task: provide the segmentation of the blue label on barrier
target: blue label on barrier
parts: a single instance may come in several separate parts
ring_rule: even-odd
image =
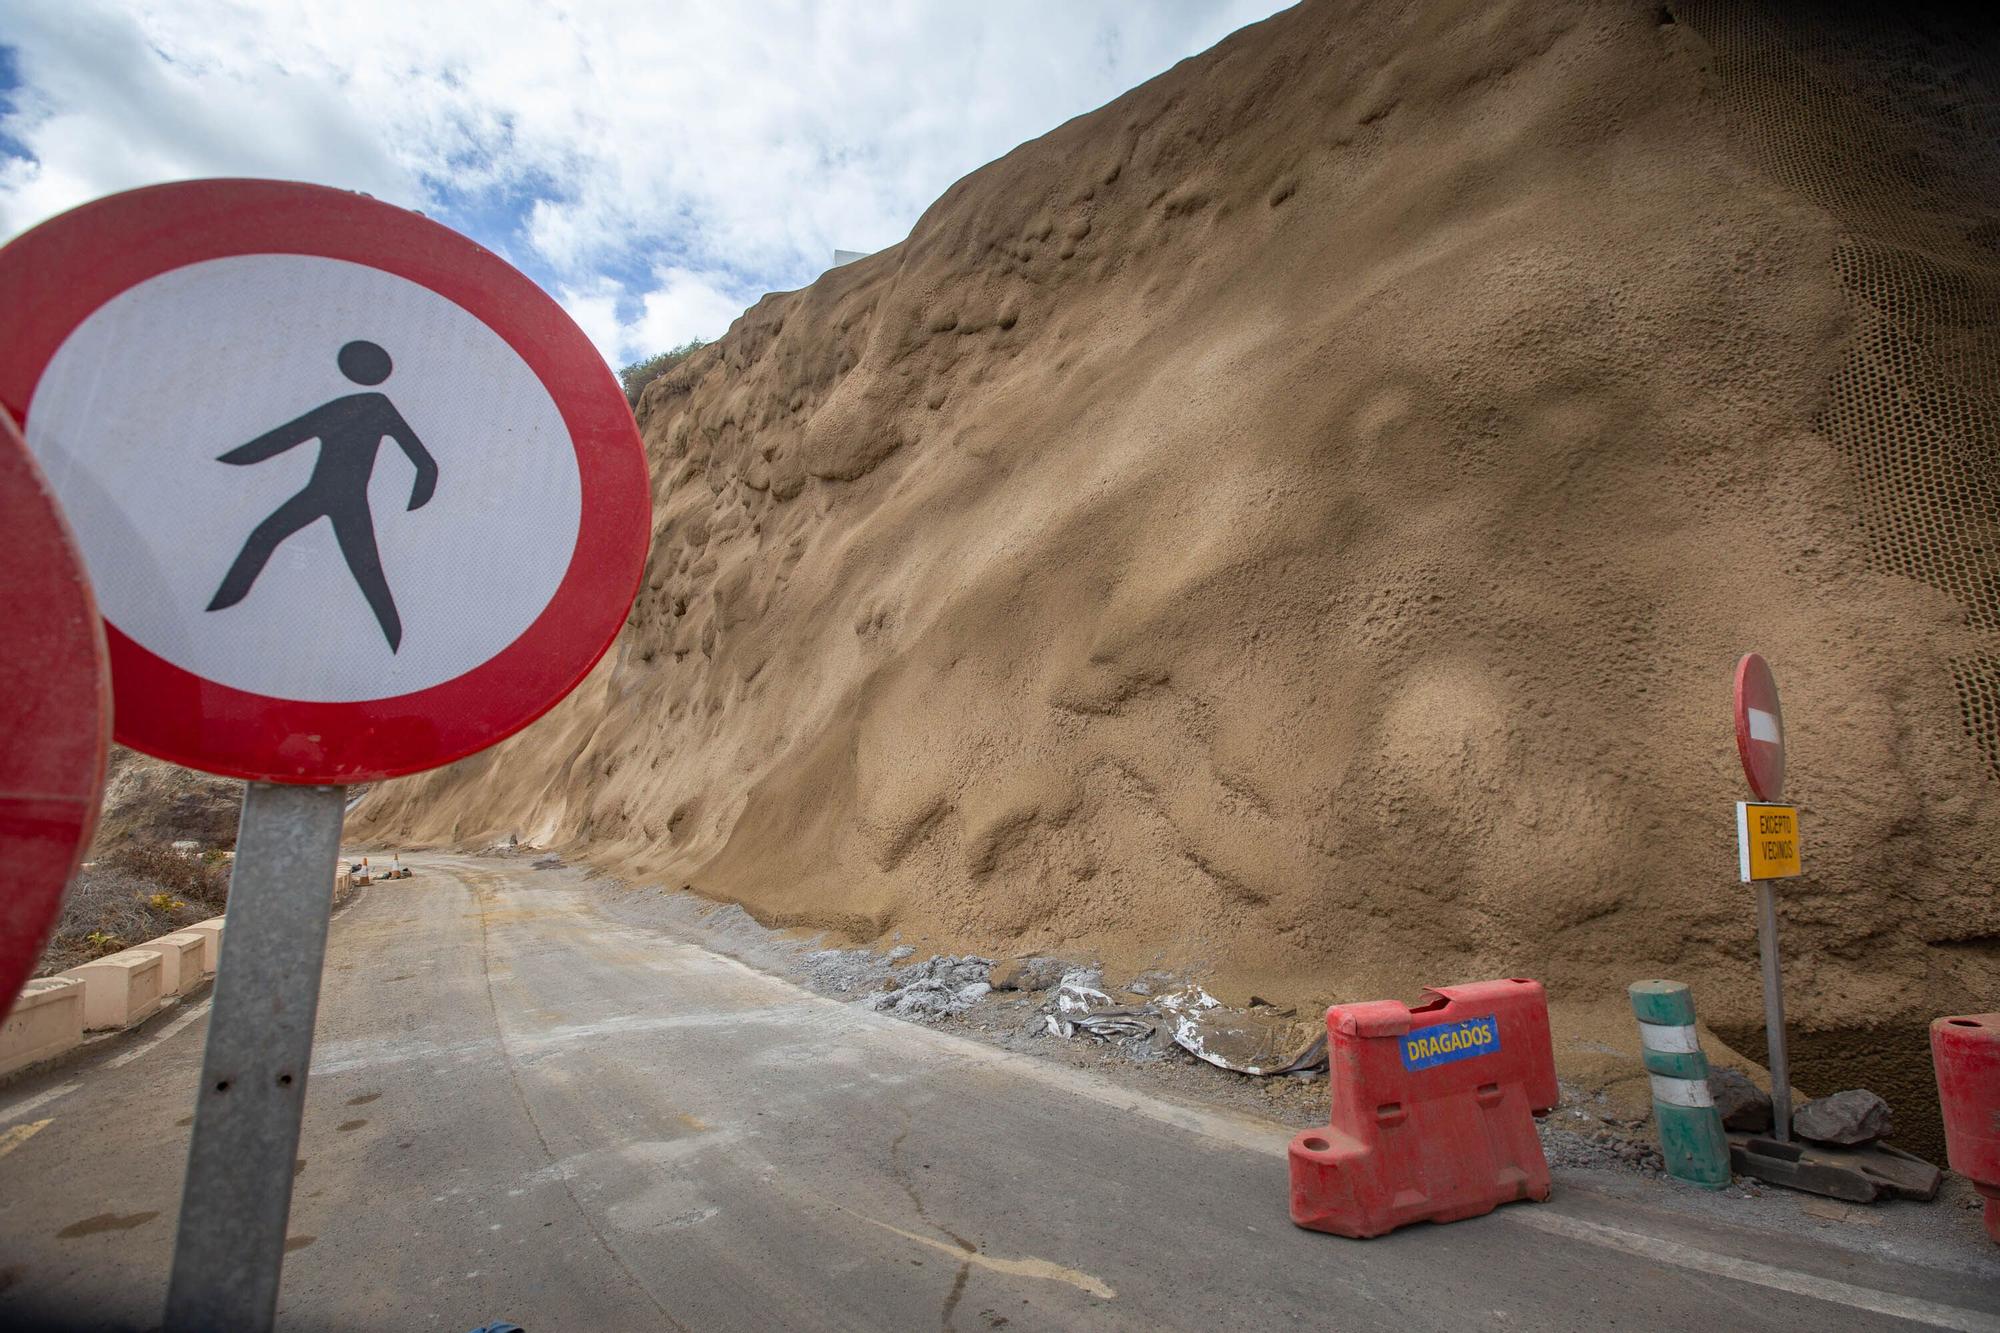
[[[1402,1039],[1402,1055],[1406,1068],[1415,1071],[1455,1061],[1498,1052],[1500,1045],[1496,1016],[1489,1015],[1449,1025],[1427,1028],[1419,1032],[1405,1035]]]

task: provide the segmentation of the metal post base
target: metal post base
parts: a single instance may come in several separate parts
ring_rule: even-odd
[[[1789,1142],[1791,1135],[1791,1088],[1785,1039],[1785,1026],[1780,969],[1775,893],[1770,881],[1760,881],[1757,886],[1759,913],[1759,933],[1767,1038],[1768,1066],[1772,1079],[1773,1137],[1780,1142]]]
[[[167,1333],[228,1329],[253,1333],[273,1326],[344,808],[344,789],[251,783],[246,788],[186,1177],[164,1321]]]

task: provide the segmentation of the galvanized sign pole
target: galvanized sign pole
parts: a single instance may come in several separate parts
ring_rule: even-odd
[[[344,808],[343,787],[293,787],[254,781],[246,789],[182,1203],[164,1324],[167,1333],[270,1329],[275,1315]]]
[[[1771,1075],[1774,1137],[1781,1142],[1788,1142],[1791,1136],[1791,1096],[1780,968],[1777,918],[1773,883],[1767,879],[1756,882],[1759,916],[1759,936],[1767,1041],[1767,1064]]]
[[[1783,714],[1774,674],[1763,656],[1751,652],[1740,659],[1735,672],[1733,710],[1738,753],[1755,802],[1738,802],[1736,807],[1741,881],[1755,884],[1758,904],[1760,957],[1767,1038],[1767,1063],[1771,1076],[1775,1139],[1786,1143],[1791,1137],[1791,1089],[1786,1045],[1774,880],[1802,874],[1797,808],[1781,805],[1787,769]]]
[[[0,416],[12,416],[71,522],[103,623],[115,740],[161,759],[248,781],[164,1322],[174,1332],[269,1329],[275,1315],[346,788],[438,767],[492,746],[539,717],[584,679],[623,625],[641,584],[653,520],[649,465],[627,400],[586,335],[550,296],[485,248],[416,213],[349,192],[287,182],[222,179],[150,187],[98,200],[43,223],[0,246],[0,309],[11,318],[0,354]],[[504,518],[520,494],[538,498],[533,523]],[[339,541],[296,540],[325,517]],[[283,477],[308,478],[288,500]]]

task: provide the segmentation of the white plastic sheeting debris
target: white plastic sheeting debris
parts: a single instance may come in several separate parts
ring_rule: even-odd
[[[1052,1035],[1064,1038],[1084,1037],[1098,1041],[1151,1037],[1157,1029],[1157,1017],[1150,1006],[1138,1007],[1121,1006],[1105,991],[1099,988],[1102,973],[1096,969],[1080,969],[1066,974],[1060,984],[1053,989],[1046,1005],[1045,1029]]]
[[[1244,1011],[1227,1008],[1197,985],[1154,1000],[1171,1022],[1174,1042],[1200,1059],[1224,1069],[1255,1076],[1307,1073],[1326,1067],[1326,1040],[1323,1032],[1300,1050],[1301,1026],[1288,1015],[1267,1014],[1257,1010]]]

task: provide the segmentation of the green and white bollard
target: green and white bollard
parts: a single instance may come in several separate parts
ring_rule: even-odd
[[[1639,1022],[1643,1059],[1650,1078],[1662,1153],[1669,1175],[1706,1188],[1723,1188],[1731,1182],[1729,1142],[1707,1085],[1708,1062],[1698,1043],[1691,991],[1685,984],[1666,980],[1646,980],[1627,987],[1632,1008]]]

